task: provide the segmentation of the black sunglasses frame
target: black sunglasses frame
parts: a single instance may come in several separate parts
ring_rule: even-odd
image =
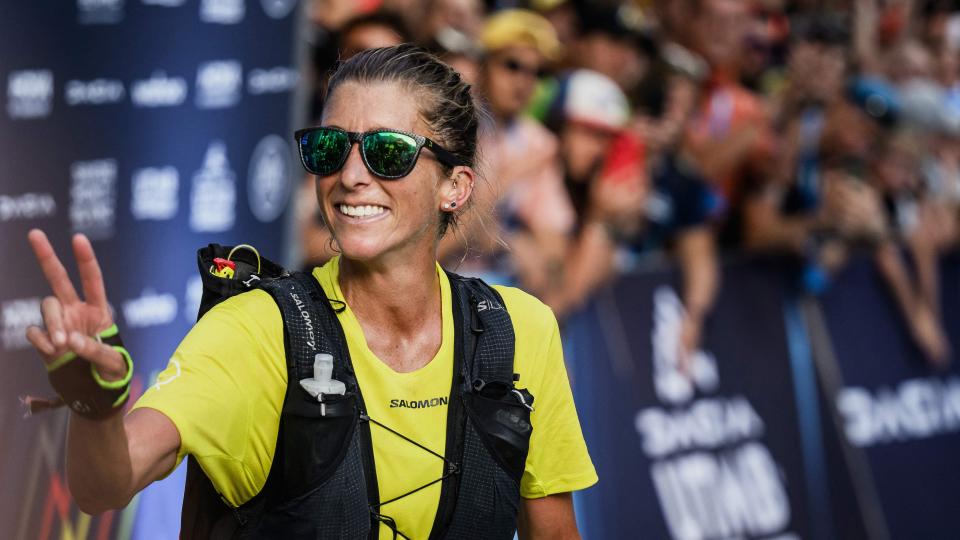
[[[309,173],[320,176],[328,176],[337,172],[342,168],[355,143],[358,144],[362,161],[369,172],[378,178],[390,180],[400,179],[410,174],[419,159],[420,153],[423,148],[428,148],[434,153],[439,162],[449,167],[453,167],[465,164],[461,159],[432,140],[422,135],[400,130],[383,128],[364,132],[351,132],[336,127],[323,126],[300,129],[295,132],[294,136],[303,167]],[[367,158],[363,143],[365,137],[379,133],[394,133],[403,135],[413,138],[417,144],[415,154],[409,165],[401,174],[393,175],[386,175],[374,170]],[[334,131],[339,132],[347,136],[349,143],[347,150],[342,154],[337,165],[324,175],[310,169],[305,158],[302,142],[304,135],[318,131]]]
[[[542,79],[548,76],[551,73],[545,67],[541,67],[534,69],[511,57],[507,57],[500,61],[500,65],[512,73],[521,73],[538,79]]]

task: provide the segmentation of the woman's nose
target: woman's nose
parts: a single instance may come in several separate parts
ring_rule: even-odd
[[[352,144],[340,173],[340,182],[349,189],[354,189],[359,186],[369,184],[372,180],[371,175],[364,165],[358,144]]]

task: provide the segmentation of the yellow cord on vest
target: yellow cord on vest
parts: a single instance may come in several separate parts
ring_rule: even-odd
[[[237,250],[241,248],[245,248],[253,252],[257,259],[257,274],[261,273],[261,261],[260,256],[257,250],[252,246],[248,244],[241,244],[234,247],[229,253],[227,259],[229,261]]]

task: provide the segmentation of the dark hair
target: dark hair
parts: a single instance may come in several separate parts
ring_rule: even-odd
[[[403,44],[395,46],[371,49],[359,53],[337,67],[329,81],[325,103],[340,85],[347,82],[369,83],[392,82],[406,86],[419,97],[420,115],[432,132],[431,137],[459,158],[466,165],[476,169],[477,158],[478,130],[480,122],[480,112],[473,98],[470,85],[462,79],[458,72],[424,49],[411,44]],[[440,229],[442,235],[456,219],[453,212],[443,212]],[[445,167],[447,174],[453,169]]]

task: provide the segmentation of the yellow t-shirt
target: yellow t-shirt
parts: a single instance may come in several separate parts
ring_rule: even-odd
[[[186,336],[164,370],[133,408],[153,407],[170,418],[180,432],[181,442],[176,464],[187,454],[193,455],[226,501],[238,507],[258,493],[265,483],[272,462],[287,383],[282,320],[276,304],[266,291],[257,290],[228,299],[209,311]],[[519,289],[497,286],[512,320],[516,338],[514,370],[521,375],[518,386],[527,388],[535,398],[530,449],[521,481],[521,495],[528,499],[581,489],[596,483],[597,477],[582,436],[564,364],[557,322],[548,307]],[[452,378],[454,333],[450,283],[438,265],[441,286],[443,339],[436,356],[422,369],[399,374],[377,358],[367,345],[363,332],[349,304],[339,315],[369,416],[442,455],[445,449],[447,402]],[[442,460],[376,425],[370,425],[381,501],[386,501],[442,476]],[[440,482],[382,507],[380,511],[396,520],[398,529],[411,538],[428,537],[439,500]],[[339,260],[335,258],[313,273],[330,298],[344,300],[338,282]],[[391,538],[388,527],[381,527],[381,538]]]

